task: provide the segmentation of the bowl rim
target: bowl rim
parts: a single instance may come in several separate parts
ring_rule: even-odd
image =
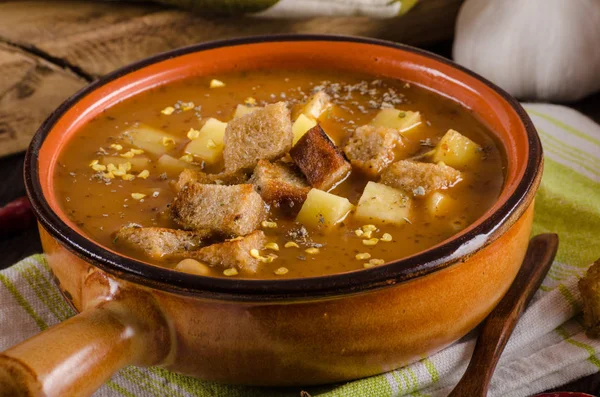
[[[312,299],[352,294],[382,288],[438,271],[474,254],[496,240],[505,228],[517,220],[531,201],[540,179],[543,159],[541,142],[531,120],[519,102],[499,87],[473,72],[441,56],[410,46],[377,39],[340,35],[312,34],[280,34],[264,36],[251,36],[200,43],[160,53],[120,68],[91,83],[68,98],[45,120],[35,134],[26,153],[24,164],[24,175],[26,190],[38,221],[44,229],[70,251],[87,262],[119,278],[165,291],[216,299],[238,301],[283,301],[293,299]],[[342,273],[314,277],[285,279],[243,279],[208,277],[184,273],[153,265],[111,252],[99,244],[71,229],[50,206],[43,194],[39,177],[38,154],[47,136],[58,120],[82,98],[89,93],[118,78],[152,64],[183,55],[218,48],[248,44],[298,41],[347,42],[377,45],[415,53],[445,64],[478,80],[501,96],[509,105],[523,123],[529,146],[525,171],[514,191],[502,206],[471,230],[453,237],[441,244],[406,258],[390,262],[383,266]],[[472,243],[483,235],[485,240]]]

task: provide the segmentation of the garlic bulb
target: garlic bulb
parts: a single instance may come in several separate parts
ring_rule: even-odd
[[[518,98],[554,101],[574,101],[600,89],[600,0],[467,0],[463,5],[458,16],[453,53],[455,61],[487,78]]]

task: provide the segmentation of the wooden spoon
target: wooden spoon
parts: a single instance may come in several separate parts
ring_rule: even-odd
[[[511,334],[519,318],[535,293],[538,289],[551,266],[558,248],[558,236],[554,234],[543,234],[535,237],[531,240],[520,270],[510,288],[504,297],[482,324],[477,342],[469,365],[465,373],[452,392],[448,397],[486,397],[490,381],[498,361]]]

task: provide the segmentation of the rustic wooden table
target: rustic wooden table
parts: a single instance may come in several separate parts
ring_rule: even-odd
[[[36,228],[30,228],[22,233],[0,240],[0,269],[8,267],[17,261],[31,254],[41,252],[41,246],[38,233]],[[25,194],[22,172],[24,154],[20,152],[0,159],[0,173],[2,180],[0,184],[0,206],[5,204]],[[556,390],[585,392],[596,396],[600,396],[600,372],[558,388]],[[576,103],[569,105],[600,123],[600,92]],[[165,11],[152,9],[145,14],[133,6],[125,10],[136,23],[153,23],[146,20],[139,21],[142,16],[149,19],[148,15],[162,15]],[[437,44],[422,44],[421,47],[450,58],[451,43],[447,40]],[[189,21],[187,16],[183,16],[180,12],[168,11],[168,17],[172,20],[184,20]],[[0,66],[2,62],[2,51],[8,48],[3,42],[3,30],[0,26]],[[85,72],[81,83],[74,84],[74,89],[96,76]],[[282,31],[290,31],[289,26],[284,29],[281,24],[262,22],[272,28],[277,27]],[[104,14],[100,16],[104,24],[115,22]],[[296,24],[296,31],[302,31],[308,25],[307,21],[302,24]],[[2,141],[2,114],[0,114],[0,146],[4,145]],[[3,123],[14,123],[18,118],[5,118]],[[77,73],[77,69],[71,69],[67,68],[69,73]],[[440,38],[440,36],[430,37],[429,41]],[[39,122],[34,119],[28,124]],[[20,51],[30,51],[25,48],[21,48]],[[225,33],[232,35],[231,29]],[[455,5],[461,2],[453,0]],[[211,22],[213,27],[218,23]],[[105,68],[111,65],[100,65]],[[134,26],[138,31],[141,27]],[[326,30],[324,31],[337,32],[334,30]],[[169,43],[170,48],[175,46]],[[0,89],[0,98],[3,93]],[[188,44],[185,40],[182,44]],[[0,87],[4,81],[0,81]],[[3,153],[1,146],[0,153]]]

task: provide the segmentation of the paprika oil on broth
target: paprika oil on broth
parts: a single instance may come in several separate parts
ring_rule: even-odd
[[[464,107],[427,89],[395,80],[355,74],[316,70],[255,71],[191,78],[152,89],[111,107],[81,128],[60,155],[55,177],[55,190],[65,213],[88,236],[102,245],[153,265],[175,268],[181,260],[171,256],[150,259],[138,251],[119,244],[115,237],[119,229],[127,225],[176,229],[181,227],[171,218],[170,207],[177,193],[173,187],[183,166],[209,173],[219,173],[223,167],[222,158],[210,163],[186,154],[185,147],[190,141],[190,130],[198,132],[210,117],[226,123],[232,119],[239,105],[251,108],[282,101],[288,104],[294,122],[301,115],[305,104],[315,92],[327,92],[331,102],[311,124],[317,123],[336,145],[342,149],[357,127],[372,124],[383,108],[400,118],[419,116],[415,125],[400,133],[403,144],[394,148],[394,161],[406,159],[434,163],[443,138],[449,130],[457,131],[477,147],[478,161],[458,168],[461,180],[441,190],[422,192],[420,187],[404,192],[411,202],[410,209],[402,222],[391,223],[356,217],[357,206],[368,182],[379,182],[379,176],[367,175],[354,167],[348,176],[328,192],[348,199],[353,208],[330,228],[303,224],[295,219],[302,203],[293,208],[270,206],[267,219],[259,228],[265,233],[268,244],[260,248],[261,256],[274,258],[259,264],[256,273],[238,272],[232,277],[251,278],[299,278],[346,272],[376,266],[420,252],[445,240],[471,224],[492,206],[500,194],[504,180],[504,156],[492,133]],[[178,139],[169,147],[169,138],[162,140],[168,148],[167,154],[178,162],[166,166],[151,152],[139,150],[123,141],[123,133],[142,124]],[[98,177],[99,173],[106,173],[106,158],[139,163],[135,168],[119,172],[111,179]],[[220,266],[209,266],[211,277],[229,277]]]

